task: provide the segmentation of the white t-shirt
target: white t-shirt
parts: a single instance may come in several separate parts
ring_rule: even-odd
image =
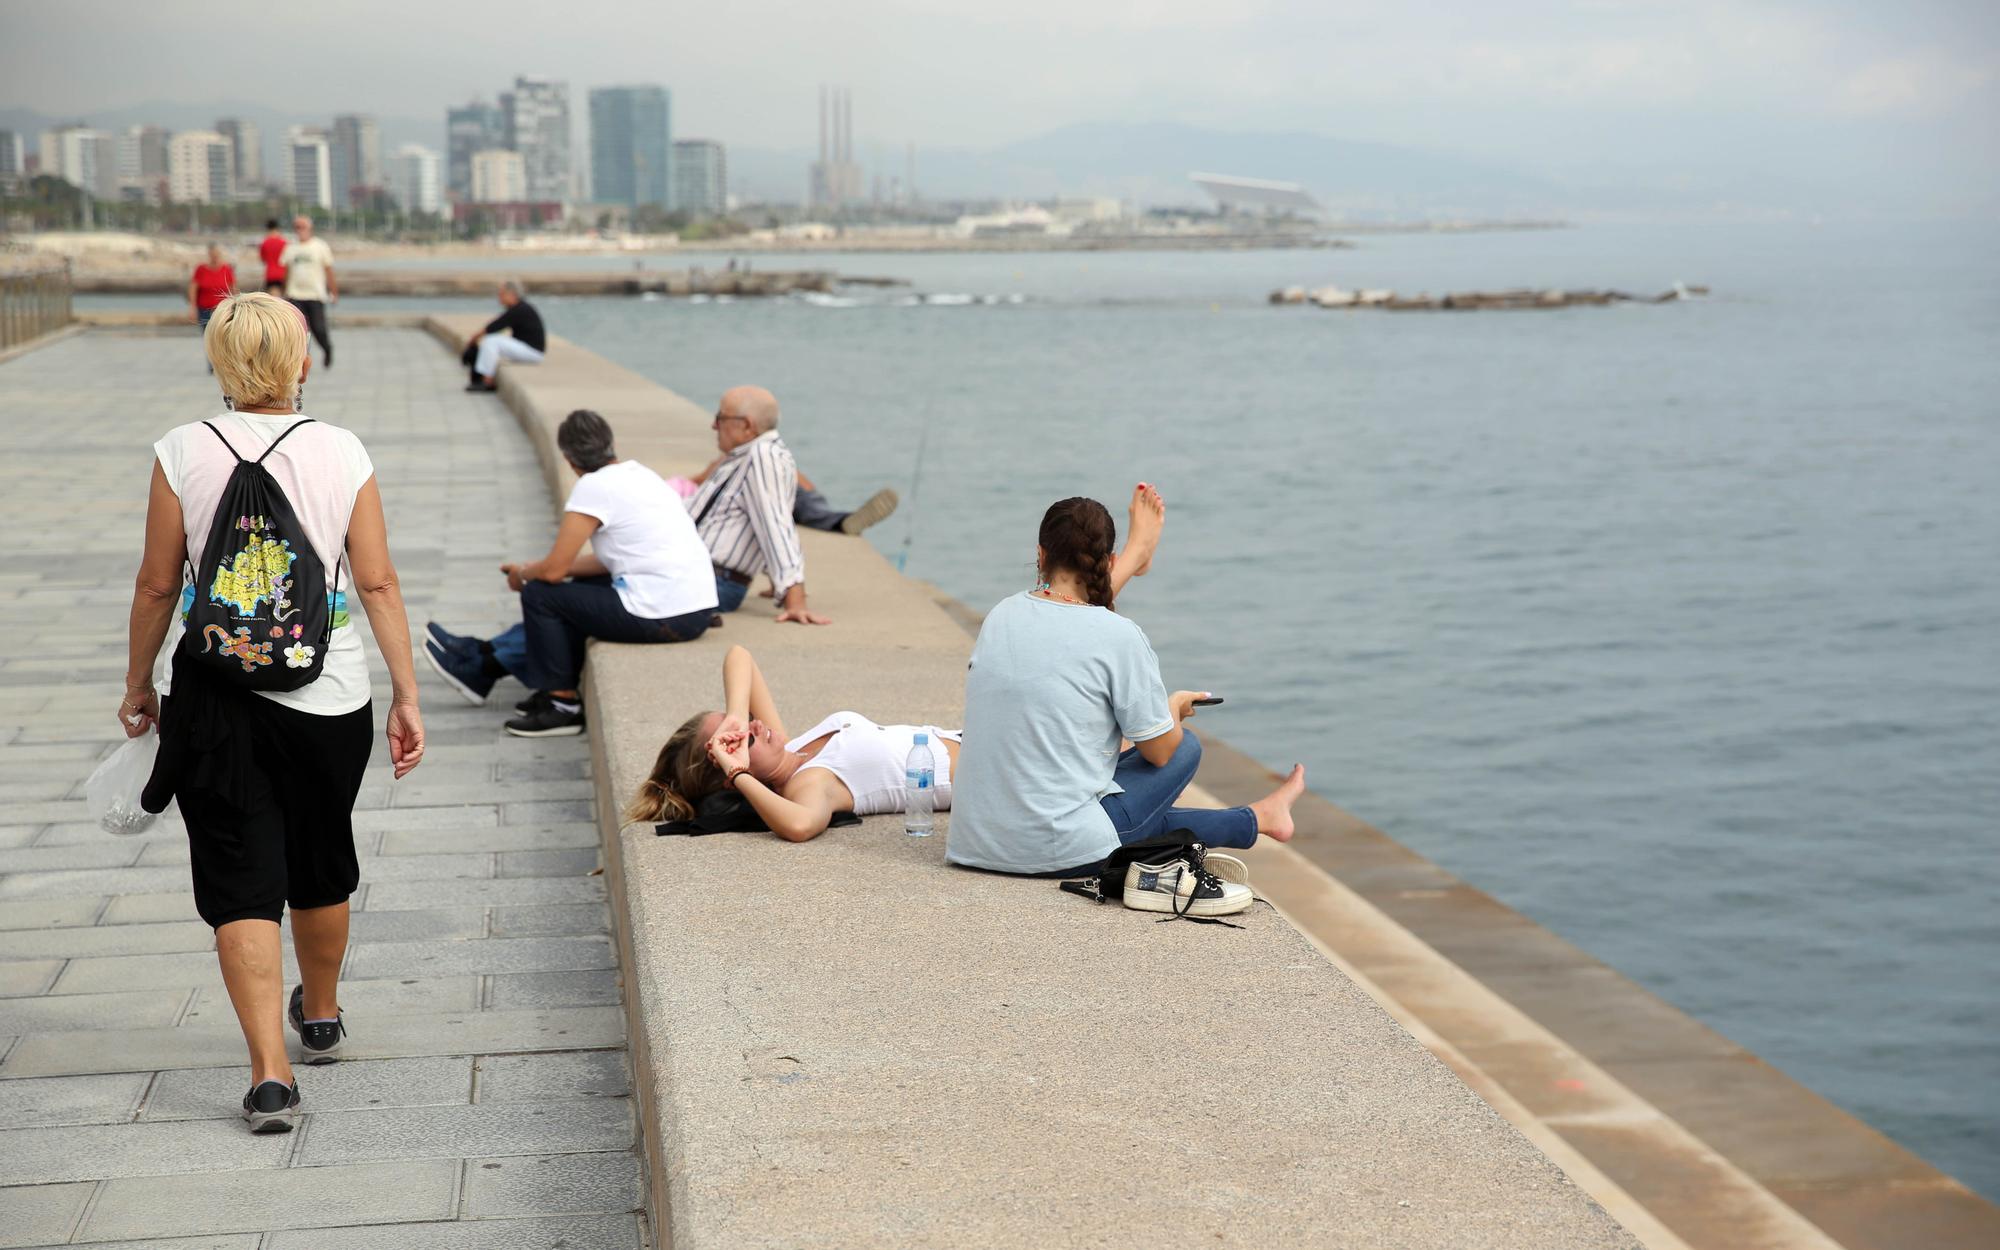
[[[580,477],[563,509],[596,518],[602,525],[591,537],[591,548],[610,573],[623,606],[634,616],[656,621],[718,606],[712,562],[679,495],[655,472],[637,461],[618,461]]]
[[[280,261],[287,269],[284,292],[287,298],[297,300],[326,301],[328,293],[326,270],[334,264],[331,250],[323,240],[316,237],[309,240],[287,244]]]
[[[352,605],[352,576],[343,559],[346,537],[356,495],[375,471],[361,440],[348,430],[314,420],[288,436],[264,464],[285,493],[325,571],[331,591],[337,575],[339,590]],[[235,455],[201,422],[175,427],[153,446],[169,486],[180,499],[189,564],[199,561],[223,490],[236,465],[236,456],[255,461],[284,430],[306,418],[299,414],[224,413],[210,420],[234,449]],[[319,678],[295,691],[257,693],[280,704],[313,714],[336,715],[355,711],[370,702],[370,681],[360,632],[350,623],[334,629]],[[178,610],[166,653],[170,654],[181,628]]]

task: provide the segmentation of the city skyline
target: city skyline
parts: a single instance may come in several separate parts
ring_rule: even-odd
[[[1175,123],[1222,131],[1297,132],[1488,160],[1572,183],[1684,188],[1701,196],[1830,210],[1855,202],[1935,211],[2000,202],[2000,10],[1963,0],[1844,5],[1836,14],[1768,0],[1568,4],[1542,0],[1501,8],[1437,2],[1397,11],[1333,0],[1311,7],[1252,1],[1226,10],[1174,0],[1110,8],[1028,3],[1000,12],[928,0],[778,16],[767,2],[671,16],[579,0],[553,28],[532,5],[498,0],[475,31],[453,16],[361,1],[287,23],[285,42],[307,39],[328,64],[369,64],[369,107],[384,121],[429,117],[525,66],[582,90],[622,82],[667,82],[677,94],[677,129],[718,138],[739,153],[812,150],[812,97],[821,81],[853,83],[868,122],[855,133],[856,152],[994,148],[1075,123]],[[22,6],[8,20],[19,37],[0,50],[0,79],[10,83],[10,103],[52,116],[116,109],[144,100],[189,101],[196,81],[183,70],[205,30],[229,30],[232,49],[251,58],[265,40],[254,5],[218,0],[154,12],[80,0],[65,6]],[[278,89],[246,77],[213,94],[330,115],[349,107],[335,74]],[[756,43],[756,74],[693,49],[740,46]],[[126,34],[114,47],[91,36],[107,21]]]

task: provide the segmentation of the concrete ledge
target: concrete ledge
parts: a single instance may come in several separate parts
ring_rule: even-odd
[[[653,1227],[674,1247],[929,1244],[980,1246],[1128,1245],[1170,1241],[1229,1246],[1632,1246],[1638,1243],[1276,914],[1259,907],[1242,931],[1174,923],[1060,894],[1053,885],[948,869],[941,838],[909,839],[886,817],[797,846],[759,835],[670,840],[612,825],[670,729],[719,698],[719,657],[730,642],[752,647],[795,723],[852,704],[881,716],[958,723],[968,639],[949,616],[865,543],[810,531],[803,535],[814,604],[837,622],[823,629],[776,625],[756,599],[697,644],[647,648],[593,644],[586,687],[651,1177]],[[501,396],[539,445],[557,498],[567,487],[550,435],[568,409],[592,406],[615,425],[621,452],[666,473],[696,469],[712,453],[706,410],[558,339],[542,367],[501,369]],[[432,332],[454,347],[479,319],[438,318]]]

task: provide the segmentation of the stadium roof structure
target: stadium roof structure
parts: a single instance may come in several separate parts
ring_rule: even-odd
[[[1221,207],[1274,211],[1317,213],[1322,207],[1301,184],[1198,172],[1189,174],[1191,180],[1213,196]]]

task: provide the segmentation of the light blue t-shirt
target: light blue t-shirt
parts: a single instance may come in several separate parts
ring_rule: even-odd
[[[947,838],[947,859],[953,863],[1014,873],[1046,872],[1097,862],[1118,846],[1117,830],[1098,800],[1120,790],[1113,779],[1121,736],[1137,743],[1162,735],[1175,726],[1155,653],[1138,625],[1106,609],[1053,601],[1024,592],[1004,600],[986,616],[969,664],[963,741],[954,776],[953,803]]]

